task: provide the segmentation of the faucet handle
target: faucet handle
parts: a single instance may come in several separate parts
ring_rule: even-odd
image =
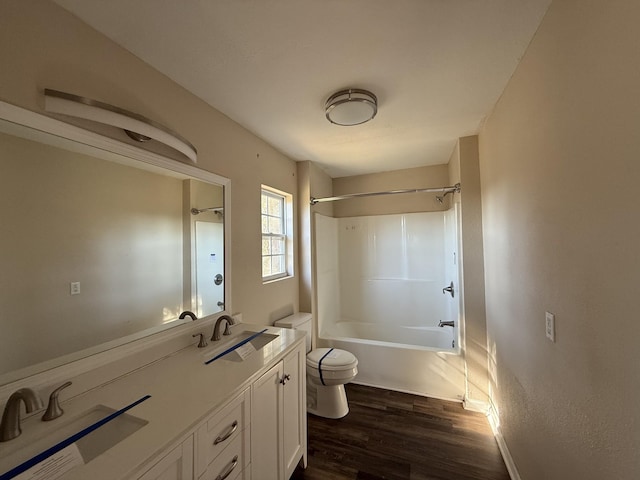
[[[196,333],[198,334],[193,334],[192,337],[200,336],[199,342],[197,347],[199,348],[203,348],[207,346],[208,344],[205,338],[205,337],[204,333]]]
[[[50,421],[58,418],[63,415],[64,411],[60,406],[58,397],[60,392],[64,389],[72,385],[72,381],[68,381],[57,388],[50,394],[49,400],[46,412],[42,417],[42,421]]]

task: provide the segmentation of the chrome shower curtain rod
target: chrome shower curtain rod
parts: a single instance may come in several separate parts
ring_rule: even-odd
[[[311,197],[310,204],[314,205],[318,203],[329,202],[353,198],[396,194],[411,193],[441,193],[445,194],[452,193],[459,193],[462,185],[459,183],[448,187],[413,189],[395,190],[389,191],[373,192],[349,194],[331,197],[327,197],[319,198]]]
[[[224,212],[224,207],[207,207],[209,208],[196,209],[198,208],[193,208],[190,210],[192,214],[193,215],[197,215],[204,212],[209,211],[222,215]]]

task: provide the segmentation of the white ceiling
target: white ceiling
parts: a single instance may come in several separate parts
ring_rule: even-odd
[[[55,0],[56,2],[294,160],[314,160],[333,177],[447,163],[458,137],[475,134],[499,97],[540,22],[551,0],[114,0]],[[379,103],[378,115],[370,123],[351,127],[332,126],[324,117],[324,102],[335,91],[350,87],[368,89],[377,95]]]

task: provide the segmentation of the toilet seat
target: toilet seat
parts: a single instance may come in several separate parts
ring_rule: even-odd
[[[343,350],[330,348],[320,348],[308,353],[306,362],[308,375],[322,385],[336,385],[346,383],[355,377],[357,373],[357,366],[358,362],[355,356],[349,352]]]
[[[358,362],[355,356],[351,353],[344,350],[332,348],[319,348],[310,352],[306,358],[306,366],[317,369],[321,364],[322,370],[329,371],[333,371],[350,369],[356,367]]]

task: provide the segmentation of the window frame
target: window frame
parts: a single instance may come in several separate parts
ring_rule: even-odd
[[[264,238],[281,238],[283,241],[284,253],[274,254],[271,250],[269,255],[264,255],[261,248],[261,276],[263,284],[278,280],[293,277],[293,266],[291,260],[293,253],[292,202],[292,195],[263,185],[261,187],[261,205],[260,209],[261,229],[261,246]],[[266,256],[272,257],[282,257],[284,271],[264,276],[263,261]],[[281,202],[281,214],[279,217],[262,212],[262,200],[264,196],[277,199]],[[262,232],[263,219],[266,218],[280,218],[283,233]]]

